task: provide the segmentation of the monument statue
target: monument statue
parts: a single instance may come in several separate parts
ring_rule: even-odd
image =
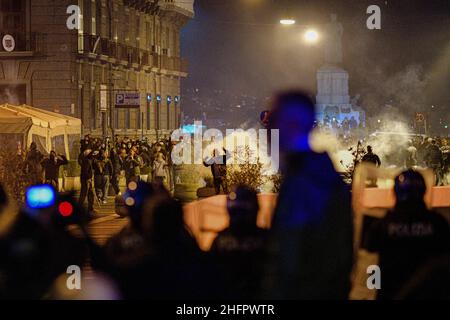
[[[338,64],[342,63],[342,42],[343,28],[342,24],[337,21],[337,14],[330,14],[331,22],[328,23],[325,28],[325,43],[324,45],[325,49],[324,51],[325,63],[330,64]]]
[[[320,121],[326,121],[332,118],[336,118],[339,122],[353,118],[360,123],[364,123],[365,119],[365,114],[360,107],[357,107],[359,96],[357,95],[350,101],[348,81],[349,77],[348,72],[342,68],[343,56],[342,44],[343,28],[342,24],[338,22],[336,14],[330,14],[331,20],[324,28],[324,65],[317,70],[317,84],[316,107],[317,119]]]

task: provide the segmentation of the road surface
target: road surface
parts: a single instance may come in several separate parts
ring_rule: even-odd
[[[89,232],[92,237],[98,244],[102,245],[106,242],[108,238],[117,233],[128,223],[128,218],[123,218],[118,215],[114,213],[114,197],[108,197],[108,203],[100,205],[96,204],[94,207],[97,212],[95,217],[90,223],[88,227]]]

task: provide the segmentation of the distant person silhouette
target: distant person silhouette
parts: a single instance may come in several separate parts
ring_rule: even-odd
[[[212,245],[211,250],[211,254],[220,271],[222,280],[225,288],[223,294],[223,298],[242,299],[251,299],[257,297],[261,291],[261,281],[264,263],[266,256],[267,231],[257,226],[257,215],[259,208],[257,196],[255,191],[245,186],[239,186],[232,189],[227,198],[227,207],[230,218],[230,223],[229,227],[219,233]]]
[[[361,161],[374,164],[376,167],[380,167],[381,165],[381,161],[378,155],[374,153],[373,154],[373,149],[371,146],[367,146],[367,153],[363,156]]]
[[[45,156],[38,150],[36,142],[32,142],[29,150],[26,155],[26,171],[29,175],[31,184],[38,184],[42,183],[43,179],[43,175],[41,162]]]
[[[449,228],[448,223],[445,218],[434,212],[427,209],[424,199],[426,188],[424,179],[420,173],[412,170],[407,170],[396,177],[394,187],[396,198],[396,203],[394,209],[388,212],[385,217],[371,226],[365,238],[364,246],[370,251],[379,253],[379,263],[381,271],[381,278],[382,284],[377,296],[379,300],[393,299],[405,283],[410,280],[415,271],[430,259],[449,254],[450,245]]]
[[[439,186],[442,185],[443,179],[443,165],[444,165],[442,152],[437,144],[437,141],[434,139],[432,139],[430,144],[427,148],[425,156],[425,160],[427,167],[432,169],[435,175],[435,185]]]
[[[350,288],[350,276],[353,260],[353,237],[352,216],[349,191],[340,177],[336,172],[327,153],[317,153],[311,150],[309,143],[309,134],[313,127],[315,115],[314,104],[306,94],[296,91],[282,92],[275,97],[270,119],[270,128],[279,130],[282,171],[284,179],[281,186],[273,222],[272,235],[269,247],[270,260],[267,267],[265,283],[265,293],[268,298],[285,299],[347,299]]]
[[[45,179],[45,182],[50,184],[57,190],[59,190],[59,172],[60,166],[68,164],[67,158],[63,155],[57,155],[55,151],[53,150],[49,153],[49,157],[44,159],[41,163],[45,173],[44,175]]]
[[[227,179],[227,161],[231,156],[224,147],[223,149],[224,154],[221,155],[219,150],[215,149],[213,152],[212,157],[203,161],[204,166],[211,167],[211,171],[213,178],[216,195],[220,194],[221,187],[223,191],[226,195],[228,192],[228,187],[226,177]]]
[[[369,144],[369,146],[367,146],[367,153],[362,157],[361,162],[364,163],[370,163],[376,166],[377,168],[381,166],[381,161],[378,155],[374,153],[372,148]],[[375,178],[369,178],[366,185],[368,187],[377,187],[377,179]]]

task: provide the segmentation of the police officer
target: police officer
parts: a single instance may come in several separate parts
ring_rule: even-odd
[[[259,208],[257,196],[255,191],[245,186],[239,186],[232,189],[227,198],[227,207],[230,218],[230,224],[228,228],[220,232],[214,241],[211,249],[211,253],[220,272],[220,280],[222,280],[225,288],[224,293],[224,298],[245,299],[249,299],[256,298],[261,290],[261,283],[266,252],[267,232],[257,226],[257,215]]]
[[[407,170],[396,177],[394,189],[396,197],[396,203],[394,209],[388,212],[385,217],[371,226],[365,240],[365,246],[369,251],[377,252],[379,256],[382,284],[381,288],[378,292],[378,299],[394,299],[404,285],[411,281],[411,277],[419,267],[430,259],[449,253],[449,227],[446,219],[434,212],[427,209],[424,199],[426,188],[424,179],[420,173],[412,170]]]

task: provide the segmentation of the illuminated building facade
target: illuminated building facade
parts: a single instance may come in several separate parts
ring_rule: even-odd
[[[0,103],[26,104],[78,117],[82,120],[83,132],[98,136],[115,134],[133,136],[144,136],[166,135],[180,125],[181,106],[180,85],[181,79],[187,76],[187,64],[180,54],[180,30],[194,15],[193,0],[64,0],[59,1],[37,0],[0,0],[0,41],[7,35],[13,36],[14,46],[7,48],[12,43],[0,43]],[[116,108],[117,95],[121,93],[131,94],[140,101],[131,108]],[[75,5],[80,11],[77,28],[69,29],[69,22]]]

